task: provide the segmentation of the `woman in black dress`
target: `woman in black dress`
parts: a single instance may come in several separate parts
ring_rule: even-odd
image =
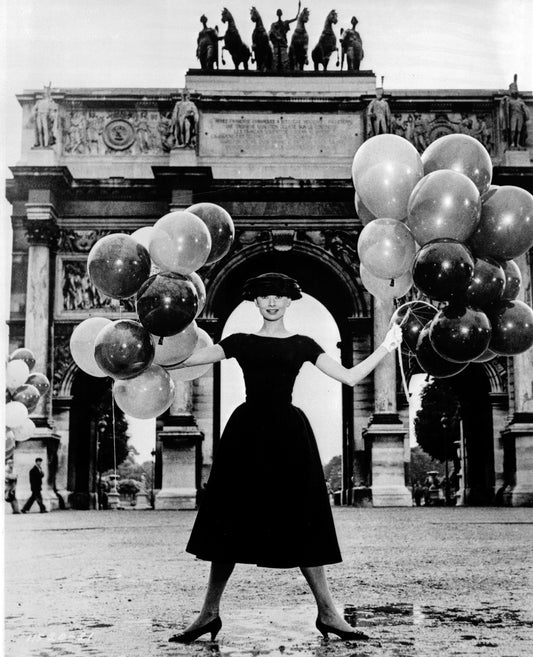
[[[288,332],[284,324],[284,315],[292,300],[302,298],[297,281],[284,275],[268,273],[249,280],[245,284],[243,298],[254,301],[264,321],[258,334],[237,333],[229,336],[216,345],[199,350],[180,366],[190,366],[215,362],[235,356],[243,371],[246,387],[246,401],[233,412],[221,437],[203,499],[186,550],[212,563],[206,597],[200,614],[185,632],[171,637],[170,641],[188,643],[209,632],[213,640],[221,627],[219,605],[223,591],[236,563],[250,563],[273,568],[299,567],[313,592],[318,607],[317,628],[326,638],[329,631],[344,639],[362,639],[367,637],[350,626],[337,612],[327,585],[324,565],[341,561],[324,475],[314,435],[305,414],[291,403],[294,381],[303,363],[308,360],[329,376],[352,387],[372,371],[381,360],[401,343],[401,329],[395,325],[388,333],[383,344],[361,363],[349,370],[325,354],[319,345],[309,337]]]

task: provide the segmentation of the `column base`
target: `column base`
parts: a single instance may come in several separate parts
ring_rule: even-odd
[[[503,439],[511,442],[514,446],[515,475],[514,477],[515,483],[512,487],[509,497],[511,506],[533,506],[533,413],[515,413],[511,422],[507,428],[502,431],[502,435]]]
[[[523,166],[527,167],[531,166],[531,164],[528,150],[507,150],[504,154],[504,166]]]
[[[517,486],[511,491],[510,498],[510,502],[511,506],[518,506],[533,507],[533,487],[525,487]]]
[[[412,497],[411,493],[406,486],[399,485],[397,486],[371,486],[372,504],[373,507],[412,507]]]
[[[155,510],[196,510],[196,495],[197,493],[195,488],[166,488],[159,491],[155,497]]]
[[[136,497],[136,502],[134,508],[136,510],[144,510],[153,509],[149,501],[149,494],[145,492],[139,492]]]

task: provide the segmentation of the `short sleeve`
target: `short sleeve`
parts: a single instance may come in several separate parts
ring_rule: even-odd
[[[242,334],[236,333],[237,334],[232,334],[223,339],[218,343],[222,348],[227,359],[238,356],[239,351],[242,344]]]
[[[314,365],[319,356],[324,353],[324,349],[316,342],[310,337],[305,337],[303,345],[304,356],[304,360],[309,361]]]

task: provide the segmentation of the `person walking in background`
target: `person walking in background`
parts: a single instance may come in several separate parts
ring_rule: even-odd
[[[42,498],[42,482],[44,475],[42,468],[42,458],[39,457],[35,459],[35,465],[30,469],[29,474],[31,493],[31,495],[24,505],[21,511],[23,513],[29,511],[34,502],[37,501],[41,513],[46,513],[47,511]]]
[[[13,471],[14,463],[13,458],[6,459],[5,480],[5,501],[11,504],[13,514],[20,514],[18,502],[16,496],[16,485],[18,477]]]

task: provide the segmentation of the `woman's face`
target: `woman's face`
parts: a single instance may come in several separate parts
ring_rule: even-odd
[[[259,296],[255,299],[255,303],[264,319],[268,321],[274,321],[282,318],[291,302],[291,298],[284,296],[280,296],[271,294],[273,295]]]

